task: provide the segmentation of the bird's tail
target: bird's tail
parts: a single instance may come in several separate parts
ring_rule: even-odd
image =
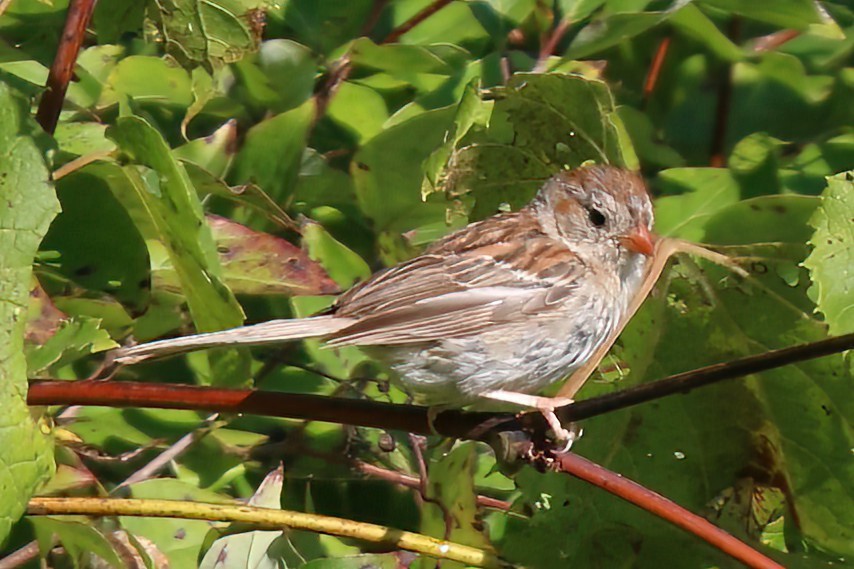
[[[214,332],[162,340],[117,349],[114,360],[116,363],[128,365],[152,358],[159,357],[208,348],[267,344],[299,339],[326,336],[347,327],[354,322],[350,319],[326,315],[299,319],[274,320],[258,324]]]

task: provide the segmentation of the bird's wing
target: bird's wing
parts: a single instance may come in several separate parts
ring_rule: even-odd
[[[335,315],[355,319],[355,323],[331,335],[327,341],[328,345],[396,345],[427,342],[440,339],[461,337],[482,332],[520,316],[532,316],[570,298],[585,267],[579,258],[562,244],[542,234],[527,236],[524,249],[519,247],[498,231],[494,232],[496,238],[485,240],[483,230],[476,231],[479,241],[467,248],[459,243],[441,242],[423,255],[379,274],[344,295],[335,308]]]

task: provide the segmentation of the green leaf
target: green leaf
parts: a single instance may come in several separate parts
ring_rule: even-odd
[[[503,202],[516,209],[527,203],[545,179],[563,169],[576,167],[588,160],[619,165],[634,165],[636,160],[619,118],[614,111],[613,99],[605,84],[575,76],[556,74],[517,74],[502,88],[496,89],[493,95],[495,102],[486,128],[471,128],[468,135],[459,140],[436,184],[448,197],[455,198],[471,193],[477,199],[472,214],[475,219],[496,213]],[[467,97],[462,104],[469,105]]]
[[[206,171],[216,178],[222,178],[228,171],[236,152],[236,144],[237,132],[236,121],[230,120],[208,136],[192,140],[173,150],[174,156],[182,161],[191,163]]]
[[[157,518],[119,517],[120,525],[134,535],[142,536],[154,542],[158,549],[167,555],[171,567],[197,567],[198,558],[204,539],[210,528],[210,523],[200,520]],[[131,497],[142,499],[189,500],[200,502],[217,503],[231,503],[230,499],[220,494],[197,488],[189,484],[173,479],[155,479],[132,485],[130,491]]]
[[[455,71],[454,64],[464,60],[468,54],[465,50],[453,45],[431,46],[398,44],[378,45],[367,38],[361,38],[352,43],[349,52],[352,64],[380,71],[384,71],[394,76],[405,78],[418,74],[430,74],[449,75]]]
[[[98,107],[108,107],[129,99],[144,103],[149,102],[156,102],[163,105],[187,108],[192,104],[193,99],[190,75],[185,70],[160,58],[149,56],[130,56],[121,60],[109,74],[98,102]]]
[[[222,269],[219,264],[212,235],[204,220],[201,205],[184,169],[172,156],[169,148],[159,133],[142,119],[135,117],[120,118],[107,134],[137,163],[153,171],[153,177],[132,166],[125,166],[124,170],[141,200],[145,203],[154,224],[169,252],[169,257],[179,276],[191,313],[199,331],[211,331],[238,326],[243,320],[242,310],[232,294],[222,282]]]
[[[360,148],[353,158],[351,171],[361,211],[374,223],[375,230],[383,241],[381,253],[387,262],[399,261],[412,255],[403,243],[403,234],[424,224],[444,220],[446,207],[444,203],[424,203],[421,198],[421,188],[422,180],[421,165],[433,149],[442,143],[445,132],[453,117],[454,109],[446,108],[421,113],[385,129]]]
[[[39,244],[52,220],[60,209],[49,180],[50,175],[43,156],[30,135],[35,128],[27,113],[28,103],[21,99],[4,83],[0,82],[0,193],[3,205],[0,211],[0,304],[0,406],[4,410],[0,415],[0,487],[7,490],[0,492],[0,544],[6,540],[12,524],[20,518],[31,494],[54,470],[51,441],[35,424],[26,403],[26,362],[23,348],[33,261]]]
[[[821,203],[809,223],[816,231],[810,239],[813,249],[803,264],[809,269],[813,283],[811,294],[816,300],[817,308],[824,316],[831,334],[836,335],[854,332],[854,247],[854,170],[827,178],[827,188],[821,198]]]
[[[133,191],[125,193],[126,207],[139,210],[139,203],[145,209],[136,215],[143,220],[140,232],[153,232],[166,251],[169,261],[176,272],[191,315],[198,331],[203,332],[236,327],[243,323],[243,311],[224,281],[212,234],[204,219],[201,204],[185,170],[172,155],[169,148],[159,133],[145,121],[137,117],[120,118],[107,134],[139,165],[124,166],[122,170]],[[209,353],[210,371],[199,371],[201,381],[210,381],[218,385],[233,385],[244,384],[249,376],[249,360],[246,352],[230,349]],[[199,364],[198,357],[192,360]]]
[[[385,102],[382,97],[373,89],[349,82],[345,82],[340,85],[327,110],[328,117],[355,135],[357,143],[363,144],[382,130],[383,123],[388,119],[388,113]]]
[[[426,501],[422,507],[421,532],[434,537],[479,548],[489,548],[490,544],[484,532],[479,516],[474,480],[478,457],[478,443],[469,441],[458,444],[449,454],[442,449],[438,459],[431,461],[429,465],[429,484],[427,490],[428,496],[442,505]],[[461,564],[444,561],[441,566],[460,567]],[[424,567],[437,565],[424,560]],[[450,535],[446,533],[447,524],[450,524]]]
[[[808,541],[825,550],[847,556],[851,555],[854,542],[854,468],[847,456],[854,444],[849,418],[854,416],[854,398],[850,389],[851,369],[840,356],[814,360],[768,372],[746,384],[761,404],[764,422],[756,434],[767,442],[768,458],[783,476],[800,531]],[[770,349],[825,338],[825,327],[809,316],[813,307],[806,294],[809,283],[805,270],[796,268],[804,260],[811,231],[808,222],[815,214],[818,199],[798,196],[769,196],[745,201],[723,210],[709,221],[706,234],[712,243],[732,244],[755,243],[742,253],[751,260],[749,265],[753,278],[742,286],[727,286],[719,294],[720,308],[715,326],[739,352]],[[795,280],[787,273],[797,269]]]
[[[265,112],[272,111],[278,113],[284,112],[299,106],[311,97],[318,68],[317,56],[306,47],[294,41],[282,39],[274,39],[262,43],[259,52],[256,56],[243,59],[232,67],[239,82],[237,91],[244,94],[246,98]]]
[[[348,288],[358,281],[365,280],[372,274],[370,268],[364,260],[355,253],[335,239],[319,224],[310,222],[303,225],[303,244],[306,248],[311,259],[321,265],[335,282],[343,289]]]
[[[96,564],[95,555],[115,569],[120,569],[125,566],[113,546],[101,532],[87,524],[75,521],[69,521],[47,517],[33,517],[29,519],[33,525],[39,546],[39,551],[42,558],[46,559],[54,545],[53,537],[55,536],[72,560],[74,567],[90,567]]]
[[[150,262],[143,237],[122,205],[112,194],[107,180],[84,169],[63,177],[57,184],[57,194],[62,205],[62,212],[52,224],[41,246],[41,251],[55,251],[60,257],[51,264],[67,279],[87,289],[111,295],[135,312],[143,312],[148,303],[150,283]]]
[[[583,27],[572,41],[565,55],[566,59],[581,59],[624,42],[662,22],[678,12],[686,2],[675,0],[667,10],[648,12],[628,10],[624,12],[610,13],[603,13],[597,17],[589,24]]]
[[[701,0],[702,4],[727,12],[734,13],[749,18],[787,28],[804,29],[810,24],[821,22],[820,10],[812,0],[768,0],[761,2],[743,2],[739,0]]]
[[[307,101],[301,106],[259,123],[249,130],[245,141],[236,158],[232,174],[229,179],[232,184],[254,183],[261,187],[271,197],[279,203],[285,203],[289,197],[293,193],[308,135],[315,116],[315,105],[313,101]]]
[[[90,354],[108,350],[119,346],[110,337],[106,330],[100,329],[100,320],[83,317],[75,317],[62,323],[56,333],[45,342],[27,352],[28,376],[33,377],[53,366],[60,367],[68,364]]]
[[[207,551],[199,565],[199,569],[223,569],[227,567],[251,567],[255,569],[276,569],[280,567],[276,553],[275,542],[283,537],[283,531],[266,531],[257,530],[225,535],[216,540]],[[267,475],[249,502],[250,506],[279,509],[283,484],[284,473],[281,467]],[[238,528],[233,525],[228,531],[234,531]]]
[[[373,0],[355,0],[351,2],[318,2],[314,0],[293,0],[285,3],[282,17],[284,25],[288,27],[296,40],[317,52],[328,54],[333,50],[355,37],[361,35],[361,30],[374,5]]]
[[[170,52],[190,66],[202,64],[211,69],[220,65],[237,61],[247,53],[257,50],[263,28],[263,9],[266,2],[262,0],[157,0],[155,16]]]
[[[669,21],[676,29],[690,39],[702,41],[715,55],[724,60],[734,62],[744,58],[744,52],[719,29],[715,23],[698,8],[696,4],[689,4],[678,10],[670,17]]]
[[[662,235],[682,238],[694,241],[703,241],[705,224],[708,218],[727,206],[736,202],[739,197],[738,185],[730,173],[723,169],[707,168],[678,168],[662,171],[659,176],[664,189],[670,191],[683,191],[681,195],[661,197],[655,201],[655,230]]]

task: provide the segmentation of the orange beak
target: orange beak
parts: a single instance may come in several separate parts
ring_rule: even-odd
[[[621,238],[620,241],[625,247],[631,251],[648,256],[652,256],[654,252],[654,237],[645,225],[639,225],[634,232]]]

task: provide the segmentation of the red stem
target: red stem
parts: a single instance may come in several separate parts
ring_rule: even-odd
[[[629,502],[644,510],[654,514],[684,530],[695,535],[751,568],[758,569],[784,569],[781,565],[699,516],[681,507],[657,493],[582,457],[571,453],[562,453],[556,457],[555,469],[570,474]]]
[[[657,84],[660,76],[661,69],[666,58],[671,42],[671,36],[665,36],[660,42],[657,48],[649,69],[645,82],[643,90],[643,103],[646,104]]]
[[[383,44],[392,43],[396,41],[403,35],[432,15],[453,1],[454,0],[435,0],[432,3],[393,30],[386,36],[382,42]]]
[[[85,32],[94,10],[97,0],[70,0],[64,27],[55,58],[51,67],[47,81],[46,90],[42,96],[37,113],[36,118],[41,126],[47,133],[52,134],[55,130],[62,107],[69,83],[73,75],[74,67],[85,36]]]

